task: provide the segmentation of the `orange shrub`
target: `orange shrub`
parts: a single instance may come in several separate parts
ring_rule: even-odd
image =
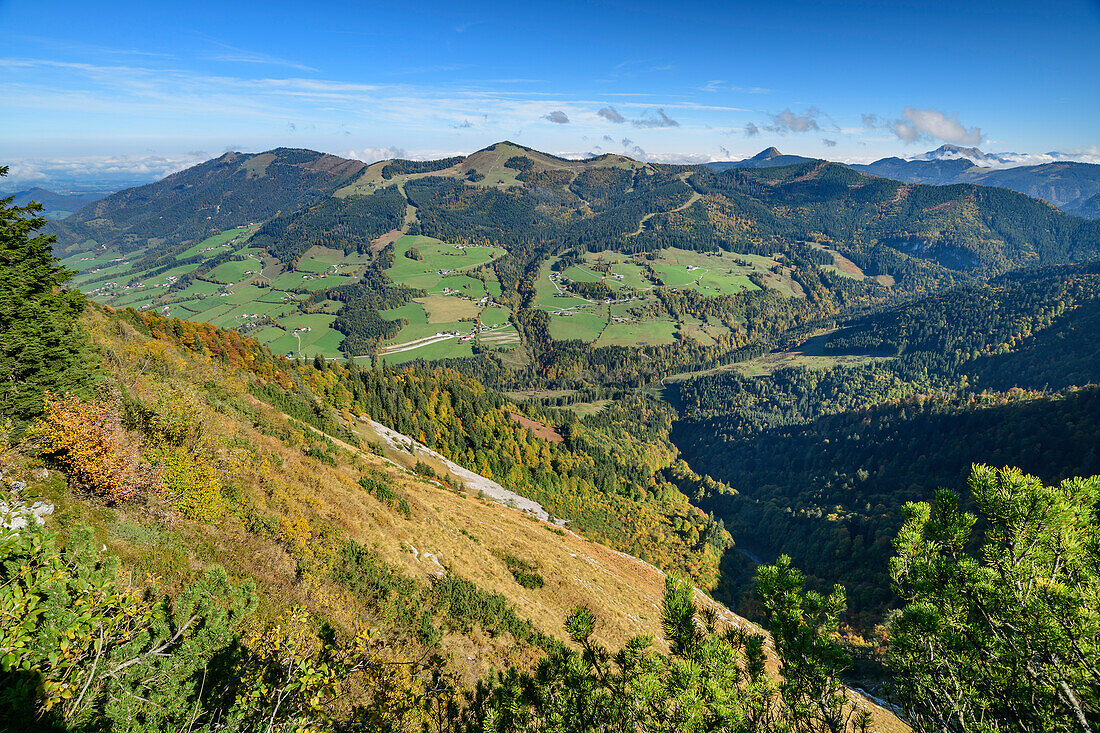
[[[46,393],[44,413],[28,431],[27,440],[36,444],[40,454],[51,456],[68,469],[71,481],[85,486],[112,503],[117,503],[138,498],[156,483],[156,476],[142,461],[141,438],[128,433],[122,426],[117,403],[103,401],[85,401],[75,396],[57,396]]]

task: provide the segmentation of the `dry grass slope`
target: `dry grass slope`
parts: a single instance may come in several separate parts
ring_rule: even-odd
[[[505,597],[514,609],[542,632],[561,638],[566,615],[579,604],[593,608],[600,620],[596,636],[614,649],[642,632],[661,639],[659,613],[665,574],[647,563],[518,512],[420,476],[389,459],[343,442],[325,439],[332,466],[303,452],[320,440],[314,431],[248,394],[248,375],[167,341],[145,337],[124,320],[92,308],[85,321],[112,377],[142,404],[165,407],[185,405],[237,505],[214,523],[192,522],[160,505],[107,507],[72,494],[57,478],[36,487],[59,507],[55,521],[65,525],[80,521],[94,526],[98,538],[138,576],[155,575],[167,588],[179,588],[210,564],[221,564],[237,579],[253,578],[262,597],[261,618],[267,619],[298,603],[345,630],[361,622],[380,626],[381,620],[353,593],[330,579],[335,547],[349,538],[369,549],[407,576],[424,582],[450,571]],[[490,670],[513,664],[527,669],[542,652],[505,634],[493,636],[476,626],[464,632],[446,631],[440,643],[454,670],[469,683]],[[360,487],[359,478],[370,474],[385,476],[409,505],[407,517]],[[536,567],[545,585],[531,590],[520,585],[502,558],[508,554]],[[392,638],[386,650],[393,658],[406,658],[421,652],[410,639]],[[905,730],[891,714],[869,703],[875,713],[877,731]],[[749,624],[699,592],[698,603],[714,607],[729,625]],[[347,427],[360,424],[352,415],[343,415]]]

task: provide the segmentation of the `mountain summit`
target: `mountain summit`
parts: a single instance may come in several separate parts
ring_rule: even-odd
[[[709,163],[705,165],[715,171],[720,171],[735,168],[764,168],[785,166],[807,162],[815,159],[794,155],[786,155],[780,152],[776,147],[771,146],[750,158],[738,161],[725,161]]]
[[[963,147],[950,144],[945,144],[934,150],[910,158],[910,160],[923,161],[949,160],[966,159],[977,165],[984,167],[992,167],[1001,166],[1012,163],[1016,154],[1012,153],[1000,154],[985,153],[976,147]]]
[[[752,161],[766,161],[777,157],[781,157],[781,152],[775,147],[773,146],[766,149],[749,159]]]

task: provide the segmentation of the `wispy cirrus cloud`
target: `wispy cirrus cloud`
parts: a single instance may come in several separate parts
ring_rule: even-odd
[[[485,24],[489,21],[485,19],[478,19],[461,23],[454,28],[455,32],[461,34],[476,26]]]
[[[115,56],[126,56],[152,58],[175,58],[172,54],[131,48],[125,49],[35,36],[15,36],[19,40],[27,41],[54,51],[84,55]]]
[[[207,74],[179,68],[157,68],[138,65],[98,64],[29,58],[0,58],[0,92],[21,108],[64,110],[71,113],[109,113],[124,118],[150,113],[187,119],[201,118],[207,121],[232,117],[279,118],[282,125],[287,117],[323,119],[334,113],[346,113],[357,118],[393,120],[412,127],[435,120],[443,121],[446,127],[466,119],[489,115],[501,128],[514,129],[536,119],[546,117],[548,107],[555,120],[581,118],[630,121],[637,127],[674,127],[680,124],[665,112],[665,108],[704,109],[691,103],[661,105],[654,116],[650,102],[631,101],[626,94],[618,104],[637,109],[643,114],[631,119],[612,106],[593,116],[589,100],[567,100],[556,95],[481,84],[430,85],[398,83],[361,83],[297,76],[238,76]]]
[[[205,41],[215,47],[200,53],[200,57],[208,60],[235,63],[257,64],[279,66],[304,71],[317,72],[315,68],[293,61],[262,52],[239,48],[206,36]]]
[[[698,88],[701,91],[712,93],[723,91],[750,94],[769,94],[773,90],[762,87],[755,86],[751,87],[745,87],[731,84],[723,80],[710,80]]]

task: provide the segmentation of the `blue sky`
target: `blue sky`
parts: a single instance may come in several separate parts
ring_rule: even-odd
[[[422,158],[472,151],[503,138],[564,155],[620,151],[651,160],[688,161],[743,158],[773,144],[785,152],[855,161],[913,155],[948,142],[996,151],[1100,153],[1100,0],[1037,2],[908,2],[730,3],[686,2],[263,2],[104,3],[0,0],[0,161],[13,161],[13,174],[33,178],[64,167],[155,174],[232,149],[256,151],[282,145],[318,149],[370,160],[397,155]]]

